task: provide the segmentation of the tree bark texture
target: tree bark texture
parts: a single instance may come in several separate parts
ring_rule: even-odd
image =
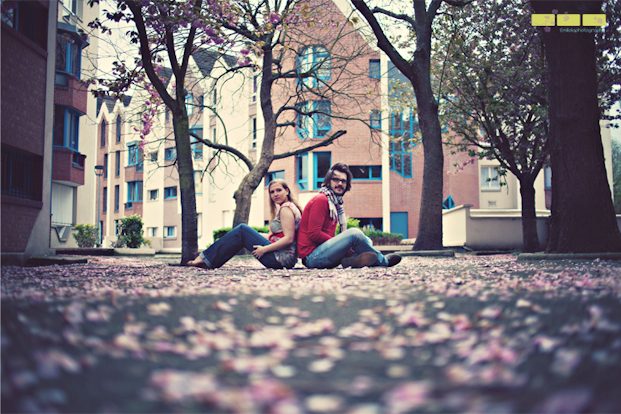
[[[559,27],[555,26],[544,32],[543,36],[550,73],[549,86],[550,152],[552,175],[552,214],[547,252],[562,253],[614,252],[621,251],[621,237],[616,220],[605,168],[599,121],[595,45],[593,32],[561,32]],[[534,12],[548,14],[556,10],[562,15],[566,12],[573,14],[600,13],[602,1],[532,1]]]
[[[521,207],[522,228],[523,242],[523,252],[535,252],[539,250],[539,241],[537,227],[535,203],[535,196],[534,181],[531,177],[527,178],[522,177],[520,181]]]
[[[173,125],[176,145],[177,157],[177,168],[178,172],[182,214],[182,250],[181,265],[185,265],[189,261],[194,259],[198,252],[196,197],[195,191],[194,172],[191,148],[189,136],[189,127],[187,115],[185,117],[177,115],[173,115]]]

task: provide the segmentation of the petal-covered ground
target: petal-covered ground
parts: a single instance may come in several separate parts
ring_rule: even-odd
[[[513,255],[446,258],[406,258],[394,268],[311,270],[300,267],[290,270],[266,270],[253,258],[238,257],[216,272],[175,266],[177,258],[140,259],[107,257],[90,258],[88,264],[30,268],[2,267],[2,412],[141,412],[341,413],[470,412],[621,412],[621,263],[612,261],[520,262]]]

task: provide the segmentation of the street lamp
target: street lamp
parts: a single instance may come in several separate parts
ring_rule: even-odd
[[[101,176],[103,175],[104,171],[104,166],[102,165],[97,165],[93,168],[95,169],[95,173],[98,178],[97,201],[97,228],[98,232],[97,237],[98,246],[101,246],[101,238],[100,217],[100,211],[99,207],[100,203],[100,186]]]

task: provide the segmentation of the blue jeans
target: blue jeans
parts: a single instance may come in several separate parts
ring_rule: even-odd
[[[378,251],[373,248],[370,240],[359,228],[350,228],[320,245],[309,255],[303,260],[304,265],[309,268],[333,268],[339,265],[344,258],[347,257],[352,248],[356,255],[365,252],[372,252],[377,254],[378,259],[374,266],[387,266],[389,261]]]
[[[263,246],[271,244],[264,236],[246,224],[240,224],[215,242],[206,250],[199,254],[208,267],[213,269],[221,267],[244,247],[250,251],[253,251],[255,245],[261,245]],[[267,252],[259,260],[265,267],[275,269],[283,269],[282,265],[276,258],[274,252]]]

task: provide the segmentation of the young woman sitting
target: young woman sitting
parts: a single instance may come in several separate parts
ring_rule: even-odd
[[[266,235],[258,232],[246,224],[240,224],[214,243],[194,260],[188,262],[188,265],[209,269],[215,269],[220,267],[233,257],[239,250],[245,247],[267,268],[278,269],[294,267],[298,259],[297,244],[297,232],[301,219],[301,209],[294,199],[286,182],[280,179],[274,179],[270,183],[268,188],[272,220],[270,224],[270,232]]]

